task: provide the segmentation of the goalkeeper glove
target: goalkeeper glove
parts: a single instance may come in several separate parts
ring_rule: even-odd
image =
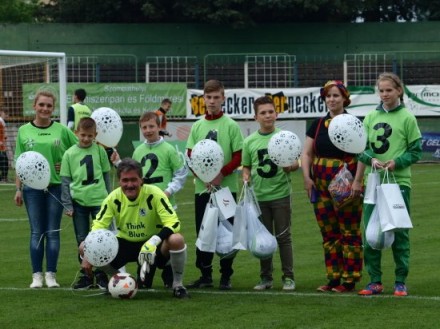
[[[138,262],[141,267],[140,277],[143,282],[145,279],[145,274],[150,272],[150,266],[154,264],[155,260],[157,245],[159,245],[162,241],[160,237],[156,235],[153,235],[141,248],[140,252],[138,256]]]

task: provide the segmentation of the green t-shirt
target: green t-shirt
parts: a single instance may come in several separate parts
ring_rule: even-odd
[[[180,232],[180,222],[174,210],[165,194],[157,187],[153,185],[144,184],[141,188],[140,193],[137,199],[133,201],[129,200],[122,191],[120,187],[111,192],[103,202],[100,211],[97,216],[92,225],[92,231],[98,229],[108,229],[112,223],[114,217],[118,231],[117,236],[129,241],[137,242],[148,240],[151,236],[156,235],[165,227],[170,229],[174,233]]]
[[[198,142],[204,139],[211,139],[217,142],[223,150],[224,156],[224,164],[227,164],[231,161],[232,153],[242,150],[243,141],[243,137],[238,123],[226,115],[222,115],[220,118],[213,120],[208,120],[202,118],[193,124],[187,143],[187,149],[193,149]],[[235,172],[232,174],[225,177],[224,178],[221,185],[224,187],[228,187],[233,192],[238,192],[238,180]],[[205,184],[198,178],[196,178],[196,182],[195,193],[201,193],[206,190]]]
[[[363,122],[368,135],[368,147],[372,152],[372,156],[381,161],[386,161],[397,158],[407,151],[409,145],[422,137],[415,116],[403,106],[399,106],[393,110],[386,113],[380,105],[376,110],[369,112],[366,116]],[[406,168],[396,169],[393,172],[396,182],[400,185],[411,187],[411,171],[409,165]],[[369,173],[369,168],[365,171]]]
[[[142,167],[144,184],[152,184],[159,187],[164,192],[168,185],[171,180],[172,180],[174,172],[180,169],[184,166],[183,159],[178,152],[172,145],[164,141],[157,144],[149,144],[143,143],[137,147],[134,151],[132,158],[140,163]],[[170,201],[173,206],[175,202],[174,195],[170,195]]]
[[[268,145],[269,141],[273,135],[280,131],[280,129],[276,127],[275,131],[269,134],[262,134],[257,131],[246,137],[243,144],[242,159],[242,165],[244,166],[251,167],[251,182],[258,201],[270,201],[279,199],[290,195],[291,180],[290,175],[285,173],[282,168],[273,163],[268,154]]]
[[[73,146],[66,151],[63,157],[60,175],[71,179],[70,190],[70,194],[73,200],[83,206],[100,206],[102,202],[108,194],[107,192],[103,174],[110,171],[110,164],[105,149],[93,142],[89,148],[82,148],[77,145]]]
[[[88,117],[90,117],[92,112],[90,108],[86,105],[82,103],[75,103],[77,104],[73,104],[72,107],[74,111],[74,130],[76,130],[78,126],[78,124],[81,118]]]
[[[15,160],[23,153],[27,151],[35,151],[41,153],[47,160],[49,162],[51,175],[50,180],[50,184],[61,184],[60,174],[55,171],[55,164],[61,164],[64,152],[79,141],[70,129],[63,125],[57,122],[52,122],[50,126],[43,128],[37,127],[31,122],[24,125],[19,128],[16,140]]]

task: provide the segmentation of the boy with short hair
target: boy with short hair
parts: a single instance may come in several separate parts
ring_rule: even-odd
[[[143,183],[154,185],[160,188],[165,194],[174,208],[177,208],[174,195],[183,188],[188,174],[188,170],[185,165],[183,157],[174,146],[164,140],[160,133],[161,129],[159,116],[154,112],[144,112],[139,119],[139,125],[145,141],[134,150],[132,158],[140,163],[142,167],[143,179]],[[170,266],[168,265],[163,268],[162,277],[165,287],[171,288],[173,280],[173,274]],[[148,274],[144,282],[138,282],[140,287],[150,288],[155,274],[155,269],[153,266]],[[116,166],[120,161],[119,156],[115,151],[115,155],[112,160]]]
[[[275,235],[279,247],[283,277],[282,275],[283,290],[290,291],[295,289],[293,266],[293,256],[291,232],[291,184],[290,173],[298,168],[297,160],[288,167],[280,168],[269,158],[268,149],[268,144],[272,136],[281,130],[275,126],[277,115],[273,100],[267,96],[262,96],[254,101],[255,119],[260,125],[259,130],[246,137],[243,144],[242,161],[243,168],[242,172],[243,182],[251,182],[262,212],[261,218],[263,223],[270,233]],[[260,260],[260,274],[261,280],[253,289],[262,290],[273,288],[273,263],[272,258]]]
[[[210,139],[216,141],[222,149],[224,154],[224,165],[219,174],[210,182],[206,184],[198,178],[196,178],[195,191],[195,211],[196,233],[198,234],[200,229],[205,209],[211,195],[206,190],[214,186],[228,187],[235,199],[238,188],[238,182],[235,170],[240,166],[243,138],[240,127],[237,122],[223,113],[222,106],[225,100],[225,92],[223,84],[217,80],[210,80],[205,83],[203,96],[206,107],[206,112],[205,117],[195,122],[192,127],[187,142],[187,154],[190,159],[192,150],[197,143],[204,139]],[[187,285],[188,288],[208,288],[213,287],[212,272],[212,264],[214,253],[202,251],[196,248],[196,266],[200,270],[201,274],[200,278]],[[220,290],[230,290],[232,287],[230,279],[233,273],[232,264],[235,256],[220,259],[220,269],[221,275],[219,287]],[[228,221],[233,222],[232,216]]]
[[[110,169],[110,164],[105,149],[94,142],[95,138],[97,134],[95,121],[91,118],[87,117],[80,120],[77,129],[75,133],[78,138],[78,143],[67,150],[63,156],[60,175],[62,180],[62,192],[61,199],[66,210],[65,214],[73,219],[74,229],[78,246],[84,241],[90,229],[90,219],[94,219],[99,211],[102,202],[111,190],[109,175]],[[74,289],[89,289],[93,284],[93,277],[88,276],[86,273],[82,272],[78,282],[74,285]],[[107,289],[108,279],[106,274],[102,271],[96,269],[95,273],[96,283],[99,288],[104,290]],[[81,259],[79,261],[81,265]]]

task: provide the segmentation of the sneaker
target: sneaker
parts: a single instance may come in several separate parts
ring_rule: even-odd
[[[185,299],[190,297],[185,287],[181,286],[180,286],[173,288],[173,296],[179,299]]]
[[[232,288],[231,282],[229,278],[223,278],[223,276],[220,280],[219,289],[222,290],[231,290]]]
[[[93,286],[93,282],[91,278],[90,277],[86,275],[81,275],[77,282],[73,287],[73,289],[78,290],[85,290],[89,289]]]
[[[407,296],[408,294],[406,286],[404,283],[403,283],[400,282],[395,284],[394,296]]]
[[[33,280],[31,284],[30,283],[30,288],[42,288],[43,286],[43,276],[42,272],[37,272],[32,274],[32,278]]]
[[[56,280],[56,273],[54,272],[46,272],[45,275],[45,281],[48,288],[53,288],[60,287]]]
[[[260,291],[268,289],[271,289],[273,286],[273,280],[263,279],[252,289]]]
[[[355,284],[353,283],[343,283],[342,285],[338,285],[338,286],[332,288],[331,290],[332,292],[341,293],[346,293],[354,291],[355,287]]]
[[[340,280],[338,279],[333,279],[335,280],[331,280],[325,285],[319,286],[317,289],[317,291],[322,292],[331,292],[333,288],[334,288],[340,285]]]
[[[211,277],[203,277],[203,276],[188,285],[187,286],[188,289],[199,288],[206,288],[213,287],[213,281]]]
[[[383,292],[383,286],[381,283],[373,282],[374,283],[369,283],[366,287],[366,288],[358,292],[358,295],[364,295],[364,296],[380,294]]]
[[[101,272],[102,273],[96,273],[95,276],[96,285],[99,289],[104,290],[108,290],[108,285],[109,281],[108,277],[105,273]]]
[[[296,286],[296,285],[293,279],[288,277],[283,279],[283,285],[282,290],[287,291],[291,291],[295,290]]]

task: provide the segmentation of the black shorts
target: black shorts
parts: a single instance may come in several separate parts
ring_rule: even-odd
[[[142,246],[147,241],[134,242],[125,240],[118,237],[118,241],[119,245],[118,252],[114,260],[110,264],[113,268],[118,269],[124,266],[130,262],[138,262],[138,256]],[[165,257],[161,252],[161,248],[162,242],[157,246],[155,262],[154,265],[159,268],[163,269],[169,260],[169,256]]]

